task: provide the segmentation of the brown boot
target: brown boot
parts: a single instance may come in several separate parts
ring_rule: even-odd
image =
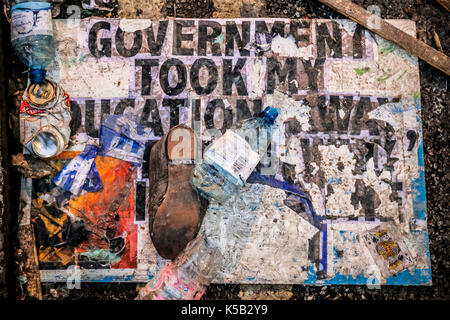
[[[193,190],[190,182],[190,178],[197,152],[197,143],[195,135],[192,129],[184,125],[179,125],[174,127],[154,145],[150,153],[149,170],[150,195],[149,212],[149,224],[151,237],[154,245],[161,257],[168,259],[174,259],[197,234],[200,228],[208,203]]]

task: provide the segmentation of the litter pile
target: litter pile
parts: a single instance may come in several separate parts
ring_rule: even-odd
[[[227,99],[210,99],[205,112],[206,125],[215,128],[216,110],[220,109],[224,125],[203,152],[203,141],[195,127],[179,124],[185,100],[166,98],[182,94],[187,82],[187,69],[183,61],[171,57],[160,66],[158,93],[165,92],[162,104],[170,109],[168,129],[164,130],[155,100],[146,98],[141,117],[137,116],[134,99],[120,101],[112,115],[109,100],[101,99],[101,114],[95,113],[94,100],[86,100],[84,112],[93,116],[82,121],[89,134],[71,131],[71,122],[81,120],[80,102],[73,100],[60,84],[46,76],[56,56],[49,1],[19,2],[11,6],[12,45],[29,71],[29,81],[20,106],[20,139],[25,151],[15,157],[24,176],[22,199],[30,213],[23,216],[33,222],[40,273],[61,279],[61,270],[72,270],[63,280],[99,281],[99,274],[110,281],[130,280],[128,272],[143,275],[138,282],[151,280],[141,290],[137,299],[201,299],[207,285],[219,277],[236,276],[236,265],[256,275],[246,277],[249,282],[257,278],[259,265],[265,266],[269,275],[277,275],[281,264],[288,265],[290,281],[306,283],[354,283],[410,281],[409,276],[395,277],[408,269],[417,268],[423,283],[429,281],[428,270],[425,214],[419,209],[423,203],[419,193],[412,201],[409,195],[422,187],[423,177],[408,179],[420,171],[421,129],[416,119],[417,97],[395,98],[387,84],[372,97],[362,97],[363,92],[372,92],[370,76],[374,73],[378,85],[395,75],[398,81],[409,71],[375,70],[362,64],[395,51],[402,66],[415,65],[413,59],[372,35],[364,40],[362,28],[348,22],[332,23],[332,31],[321,22],[290,23],[296,34],[284,35],[285,21],[274,21],[271,33],[262,21],[240,21],[242,37],[235,22],[222,21],[226,34],[224,39],[221,23],[173,20],[169,29],[174,31],[178,53],[195,51],[180,44],[192,40],[182,29],[196,27],[214,54],[222,49],[220,43],[225,39],[226,55],[252,56],[251,68],[244,65],[247,58],[221,60],[223,96],[232,96],[235,88],[239,96],[267,96],[266,100],[252,99],[254,113],[250,114],[246,100],[234,98],[238,121],[230,127],[234,114]],[[161,21],[156,35],[153,23],[145,29],[149,47],[142,46],[142,30],[126,29],[135,35],[131,49],[125,47],[124,22],[115,27],[115,50],[124,58],[133,57],[140,50],[152,50],[152,56],[168,50],[162,43],[169,24]],[[209,96],[218,86],[217,60],[200,58],[190,65],[189,78],[196,96]],[[148,96],[151,92],[158,61],[138,58],[133,64],[141,78],[141,95]],[[245,243],[257,231],[261,249],[251,250],[238,262]],[[308,30],[313,23],[317,47],[299,44],[311,35],[298,36],[298,29]],[[365,77],[354,94],[342,86],[341,75],[350,73],[347,82]],[[89,37],[112,26],[95,20],[86,22]],[[106,52],[95,47],[98,43],[95,36],[88,46],[95,58],[110,57]],[[271,262],[271,252],[279,250],[284,242],[287,260]],[[192,120],[201,114],[200,101],[193,99]],[[276,229],[282,236],[278,247],[266,244],[276,238],[270,233]],[[363,270],[365,262],[351,263],[363,259],[374,261],[374,270]],[[151,261],[157,268],[141,269],[139,261]],[[199,79],[206,69],[210,78],[206,86]],[[342,50],[353,50],[353,60],[345,59]],[[277,159],[276,165],[264,166],[269,155]],[[120,79],[110,91],[122,90]],[[297,255],[309,265],[297,266]],[[207,57],[207,51],[199,44],[197,50]],[[134,93],[136,88],[125,87],[124,93]],[[265,82],[268,88],[253,87]],[[403,117],[408,118],[408,127],[403,125]],[[257,30],[250,42],[250,30]],[[417,233],[410,237],[403,236],[410,231]],[[152,245],[154,256],[145,247]],[[90,66],[104,63],[96,59]],[[343,42],[339,32],[348,36]],[[321,55],[311,63],[313,55]],[[215,31],[208,35],[208,27]]]

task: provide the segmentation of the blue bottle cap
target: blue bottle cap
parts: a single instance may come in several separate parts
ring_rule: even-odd
[[[268,121],[270,124],[274,124],[275,120],[279,114],[279,112],[277,108],[275,108],[268,106],[263,110],[261,114],[267,122]]]
[[[37,84],[42,83],[45,81],[46,77],[46,70],[44,69],[31,69],[30,74],[30,79],[32,84]]]

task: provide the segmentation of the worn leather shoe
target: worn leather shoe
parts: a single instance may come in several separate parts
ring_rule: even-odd
[[[174,127],[154,145],[150,153],[149,170],[150,190],[149,215],[149,224],[152,241],[160,256],[167,259],[174,259],[198,233],[208,204],[206,200],[200,197],[192,187],[190,183],[190,177],[196,157],[199,153],[197,140],[193,130],[185,125],[179,125]]]

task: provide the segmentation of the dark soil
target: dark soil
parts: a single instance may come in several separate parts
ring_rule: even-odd
[[[420,61],[422,109],[422,118],[423,122],[428,220],[433,285],[428,287],[401,287],[387,286],[377,290],[371,290],[364,286],[309,286],[295,285],[291,288],[293,294],[290,299],[345,299],[382,299],[449,299],[450,252],[448,211],[449,203],[449,172],[448,163],[449,101],[447,83],[448,77],[443,73]],[[382,17],[392,19],[411,19],[417,23],[417,35],[419,39],[434,47],[433,31],[437,33],[445,54],[449,54],[450,41],[448,24],[449,14],[435,0],[373,0],[354,1],[361,6],[379,5]],[[115,284],[81,283],[81,290],[66,290],[66,283],[43,283],[43,294],[45,299],[73,299],[104,300],[133,299],[136,295],[136,284],[126,283]],[[265,0],[265,15],[269,17],[304,18],[346,18],[316,1]],[[163,12],[167,15],[179,17],[187,17],[210,18],[215,10],[212,0],[191,1],[187,0],[166,0]],[[203,299],[240,299],[239,293],[251,290],[256,292],[260,286],[220,285],[210,285]],[[264,287],[269,291],[279,291],[281,286],[272,285]],[[11,77],[15,79],[22,77],[18,72]],[[13,58],[12,64],[18,64]],[[70,1],[71,4],[79,1]]]

